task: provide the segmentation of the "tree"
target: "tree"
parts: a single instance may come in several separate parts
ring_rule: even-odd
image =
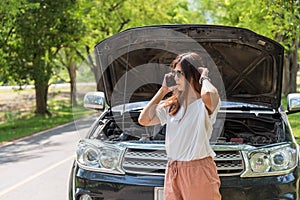
[[[296,91],[296,80],[298,68],[297,62],[298,62],[299,35],[300,23],[300,0],[264,0],[260,1],[250,0],[227,0],[214,2],[207,0],[201,0],[197,6],[202,13],[203,11],[207,17],[214,23],[248,28],[256,32],[271,38],[281,43],[285,48],[285,55],[283,85],[283,93],[286,94]]]
[[[66,44],[76,36],[76,25],[77,21],[70,17],[70,8],[75,3],[68,0],[27,0],[25,5],[31,4],[35,5],[23,11],[16,16],[14,32],[17,43],[16,45],[10,45],[11,56],[10,57],[10,68],[12,68],[19,74],[24,73],[29,79],[34,81],[36,96],[36,113],[42,115],[49,113],[47,109],[47,100],[49,81],[53,73],[53,69],[57,67],[56,63],[53,61],[57,58],[59,50]]]

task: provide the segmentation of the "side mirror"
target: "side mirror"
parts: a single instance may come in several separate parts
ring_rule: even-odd
[[[300,93],[290,93],[292,94],[288,94],[287,99],[287,105],[288,113],[286,114],[291,114],[293,113],[300,112]]]
[[[104,93],[102,92],[88,92],[84,97],[84,107],[87,108],[97,110],[104,110],[105,106],[105,100]]]

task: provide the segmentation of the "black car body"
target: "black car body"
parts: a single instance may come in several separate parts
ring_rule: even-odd
[[[168,66],[177,54],[188,51],[194,51],[206,55],[209,63],[210,78],[219,91],[222,102],[211,140],[212,147],[216,153],[215,161],[221,181],[221,192],[223,200],[236,200],[299,199],[299,150],[287,117],[287,112],[297,112],[300,108],[300,98],[298,94],[291,94],[288,99],[288,107],[289,111],[285,111],[281,105],[281,92],[284,48],[276,42],[246,29],[241,28],[209,25],[165,25],[159,26],[140,27],[126,30],[99,43],[96,47],[98,66],[101,77],[98,82],[98,87],[103,89],[107,106],[91,127],[88,135],[79,142],[77,150],[77,156],[72,169],[70,178],[69,199],[75,200],[100,199],[133,200],[150,199],[161,200],[163,195],[164,174],[167,160],[164,146],[165,128],[160,126],[144,127],[138,124],[138,116],[142,109],[160,87],[164,74],[168,72]],[[95,94],[88,94],[86,99],[95,99]],[[85,102],[88,107],[95,108],[93,102]]]

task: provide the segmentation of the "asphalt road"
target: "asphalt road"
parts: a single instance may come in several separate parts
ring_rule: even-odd
[[[75,156],[76,144],[86,132],[94,117],[81,121],[78,123],[71,123],[46,131],[0,146],[0,200],[17,200],[21,199],[28,200],[66,200],[68,193],[68,182],[70,170]]]

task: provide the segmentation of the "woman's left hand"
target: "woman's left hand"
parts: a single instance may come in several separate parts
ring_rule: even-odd
[[[207,69],[209,68],[199,67],[198,70],[201,75],[200,78],[199,82],[201,82],[202,77],[208,77],[209,70]]]

